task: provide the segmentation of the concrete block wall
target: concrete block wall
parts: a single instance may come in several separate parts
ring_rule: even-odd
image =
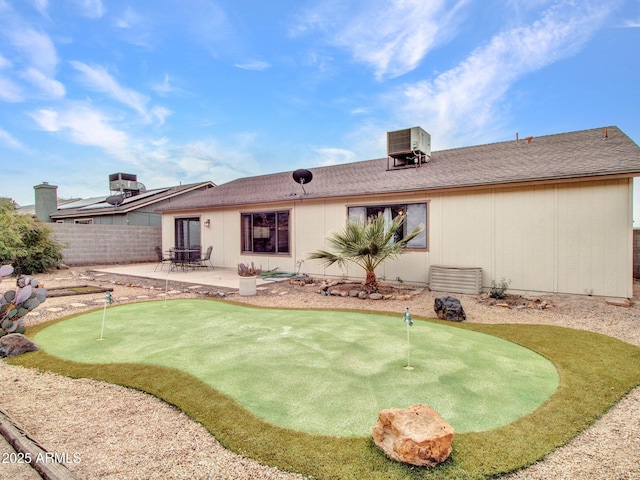
[[[69,265],[87,265],[133,263],[152,261],[157,259],[154,249],[156,245],[162,246],[160,227],[115,225],[50,223],[54,238],[66,246],[63,250],[64,262]]]

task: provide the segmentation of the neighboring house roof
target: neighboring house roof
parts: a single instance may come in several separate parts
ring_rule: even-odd
[[[171,187],[162,188],[144,191],[137,195],[126,198],[117,207],[106,202],[107,197],[103,196],[86,199],[79,199],[58,206],[58,212],[51,215],[51,219],[56,219],[86,217],[92,217],[106,215],[118,215],[123,214],[176,197],[178,197],[186,193],[201,190],[205,190],[216,186],[212,181],[201,182]]]
[[[22,206],[17,209],[17,212],[21,214],[27,214],[35,217],[35,204],[28,205]],[[76,201],[80,199],[61,199],[57,199],[57,204],[58,208],[62,208],[66,204]]]
[[[293,198],[314,199],[448,189],[466,187],[500,185],[526,182],[551,181],[609,176],[640,176],[640,148],[616,126],[602,128],[461,148],[432,152],[429,162],[416,167],[394,168],[387,158],[309,169],[313,175],[312,181],[303,187],[309,195],[304,196],[301,188],[292,179],[291,172],[286,172],[238,179],[173,203],[159,210],[168,211],[287,201]]]

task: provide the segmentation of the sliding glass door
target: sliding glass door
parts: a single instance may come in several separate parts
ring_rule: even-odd
[[[201,236],[200,217],[188,217],[186,218],[175,218],[175,249],[179,251],[183,251],[184,260],[196,259],[200,257],[201,249]]]

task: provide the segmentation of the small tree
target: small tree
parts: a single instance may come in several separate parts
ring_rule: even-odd
[[[370,293],[378,291],[378,285],[375,270],[379,265],[388,259],[395,258],[402,254],[408,242],[417,236],[424,228],[422,224],[400,240],[394,240],[395,233],[404,224],[406,217],[400,214],[392,220],[390,224],[386,224],[383,214],[380,214],[376,217],[371,217],[367,220],[347,221],[345,228],[339,232],[332,232],[329,238],[329,242],[333,248],[334,252],[319,250],[311,253],[309,258],[321,260],[326,267],[335,264],[342,267],[348,262],[353,263],[364,269],[366,274],[364,289]]]
[[[51,237],[51,229],[39,220],[26,214],[21,214],[16,211],[14,202],[6,198],[0,198],[0,253],[0,264],[12,264],[16,274],[25,274],[30,275],[43,272],[52,267],[62,260],[62,245]]]

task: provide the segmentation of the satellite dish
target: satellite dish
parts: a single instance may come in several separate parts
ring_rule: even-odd
[[[106,202],[117,207],[118,206],[123,203],[124,199],[123,195],[114,195],[106,198]]]
[[[313,174],[308,170],[304,169],[299,169],[295,171],[292,174],[294,181],[301,184],[306,184],[310,183],[313,178]]]
[[[294,181],[300,184],[305,196],[307,193],[304,188],[304,184],[310,183],[313,178],[313,174],[309,170],[303,169],[299,169],[294,171],[292,175]]]

